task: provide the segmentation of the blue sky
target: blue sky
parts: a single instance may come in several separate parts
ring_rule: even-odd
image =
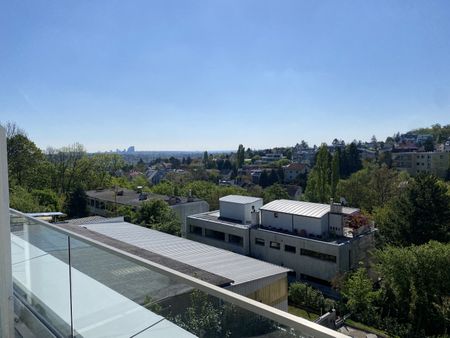
[[[137,150],[176,150],[235,149],[239,143],[254,148],[292,145],[304,139],[311,144],[331,141],[335,137],[350,141],[354,139],[368,140],[374,133],[380,140],[395,132],[436,123],[450,124],[450,0],[302,1],[229,0],[225,1],[150,0],[58,1],[30,0],[26,1],[3,1],[0,6],[0,121],[16,121],[41,148],[58,147],[76,142],[84,144],[89,151],[107,150],[135,145]]]

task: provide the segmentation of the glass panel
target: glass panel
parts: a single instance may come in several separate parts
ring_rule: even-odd
[[[51,332],[68,337],[71,333],[70,292],[68,257],[68,237],[28,218],[17,215],[11,213],[11,237],[12,267],[14,295],[27,311],[33,313]],[[16,313],[25,324],[29,318],[22,313]]]
[[[208,294],[210,289],[168,272],[156,272],[153,268],[97,245],[93,245],[89,240],[78,240],[52,229],[50,225],[26,217],[12,214],[11,219],[11,238],[13,250],[13,272],[16,301],[20,301],[19,309],[30,311],[49,329],[56,335],[69,337],[72,331],[75,337],[228,337],[303,337],[302,333],[274,321]],[[302,324],[292,322],[292,327],[303,328]],[[253,305],[253,311],[260,312],[258,305]],[[19,318],[26,324],[26,319],[18,313]],[[198,290],[195,286],[201,287],[205,292]],[[210,291],[217,295],[217,291]]]
[[[190,337],[194,336],[205,337],[295,337],[299,334],[275,322],[204,293],[171,277],[157,272],[112,253],[78,240],[71,238],[72,285],[74,329],[76,334],[86,337],[108,336],[121,337]]]
[[[73,295],[73,307],[74,331],[84,337],[112,336],[117,337],[129,337],[162,323],[165,318],[159,315],[164,304],[160,305],[167,299],[191,289],[185,285],[173,281],[169,278],[109,252],[71,238],[72,285]],[[174,325],[173,330],[185,332]]]

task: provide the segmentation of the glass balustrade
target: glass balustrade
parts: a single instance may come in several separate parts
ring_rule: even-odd
[[[48,223],[37,220],[15,211],[11,211],[11,232],[13,280],[16,303],[16,314],[27,326],[37,328],[36,320],[40,322],[40,329],[59,337],[291,337],[338,337],[343,335],[302,319],[296,320],[290,315],[215,286],[147,261],[142,260]]]

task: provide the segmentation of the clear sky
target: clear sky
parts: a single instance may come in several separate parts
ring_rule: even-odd
[[[0,5],[0,121],[16,121],[41,148],[61,146],[81,142],[90,151],[115,149],[135,145],[137,150],[190,150],[235,149],[239,143],[252,148],[293,145],[304,138],[311,144],[331,141],[335,137],[350,141],[354,139],[368,140],[374,133],[380,140],[395,132],[436,123],[450,124],[450,1],[419,0],[325,1],[286,0],[162,1],[139,0],[69,1],[24,0],[20,1],[2,1]]]

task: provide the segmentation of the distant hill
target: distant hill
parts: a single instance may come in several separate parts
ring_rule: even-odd
[[[430,127],[426,128],[420,128],[409,131],[407,134],[413,134],[417,135],[422,134],[428,134],[433,136],[434,141],[439,143],[444,141],[448,139],[450,136],[450,124],[449,124],[442,126],[439,124],[435,124]]]

